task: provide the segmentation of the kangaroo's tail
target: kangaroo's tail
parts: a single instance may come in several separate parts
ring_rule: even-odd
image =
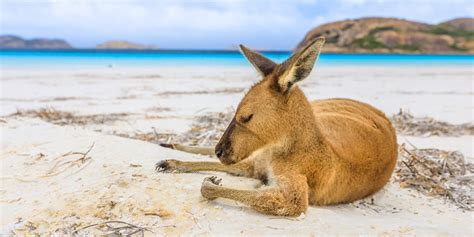
[[[208,146],[191,146],[187,145],[175,144],[161,143],[160,146],[185,152],[195,154],[204,155],[215,156],[214,147]]]

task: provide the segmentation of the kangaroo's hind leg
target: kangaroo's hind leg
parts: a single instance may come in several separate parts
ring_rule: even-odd
[[[229,188],[220,186],[220,180],[215,177],[209,177],[204,179],[201,189],[201,192],[204,197],[208,199],[225,198],[235,200],[250,206],[254,209],[262,213],[267,214],[283,216],[297,216],[306,211],[308,204],[308,188],[305,176],[299,175],[292,175],[290,176],[277,176],[275,180],[275,185],[260,189],[252,190],[242,190]]]

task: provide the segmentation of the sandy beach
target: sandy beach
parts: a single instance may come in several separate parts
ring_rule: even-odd
[[[125,225],[131,231],[151,236],[206,235],[304,235],[378,235],[382,236],[407,235],[473,236],[473,211],[461,208],[446,198],[428,195],[402,185],[393,177],[390,183],[374,196],[351,204],[309,208],[307,213],[297,218],[285,218],[263,215],[232,201],[224,200],[206,201],[200,195],[200,185],[204,178],[213,175],[223,178],[223,185],[253,189],[259,181],[219,173],[171,174],[155,173],[154,164],[163,159],[196,160],[216,160],[215,158],[189,154],[159,147],[157,141],[175,142],[191,129],[197,117],[233,110],[249,87],[259,79],[256,73],[250,66],[209,68],[202,67],[116,68],[81,70],[51,69],[1,69],[0,121],[1,137],[1,186],[0,191],[1,231],[5,236],[35,234],[103,234],[108,227],[102,223],[109,221],[111,225]],[[420,67],[416,66],[356,67],[317,66],[309,78],[299,85],[310,100],[337,97],[356,99],[374,105],[390,117],[402,111],[419,118],[427,117],[456,126],[474,123],[473,88],[473,66]],[[462,153],[467,163],[474,163],[474,137],[471,132],[455,134],[398,134],[398,143],[416,149],[431,148]],[[472,174],[467,173],[467,180],[472,183]],[[200,138],[201,142],[210,142],[209,138]]]

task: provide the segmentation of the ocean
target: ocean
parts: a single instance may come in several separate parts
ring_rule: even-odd
[[[0,66],[4,69],[39,68],[79,69],[90,68],[154,67],[166,66],[164,67],[181,66],[204,66],[208,67],[219,66],[248,66],[248,64],[239,51],[171,50],[51,50],[0,50]],[[474,66],[474,55],[418,55],[396,54],[344,54],[324,53],[319,58],[318,65],[337,66],[430,66]],[[291,52],[287,51],[270,51],[261,53],[277,62],[281,62],[288,58]]]

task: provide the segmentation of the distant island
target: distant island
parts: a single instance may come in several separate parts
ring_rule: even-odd
[[[97,49],[137,49],[141,50],[150,49],[157,49],[157,47],[140,44],[127,41],[122,41],[114,40],[112,41],[108,41],[103,43],[96,46]]]
[[[324,48],[324,52],[349,53],[409,53],[432,54],[474,54],[474,18],[460,18],[444,22],[434,25],[394,18],[361,18],[359,19],[338,21],[321,25],[309,31],[301,42],[298,44],[297,49],[304,46],[310,41],[320,36],[326,37],[326,44]]]
[[[36,39],[25,39],[21,37],[13,35],[2,35],[0,38],[0,49],[75,49],[67,41],[60,39],[34,38]],[[157,47],[140,44],[127,41],[122,41],[114,40],[105,42],[96,46],[96,49],[101,49],[105,50],[110,49],[119,49],[124,50],[131,49],[129,50],[137,49],[141,50],[152,49],[157,49]]]
[[[53,39],[39,38],[27,40],[17,36],[11,35],[4,35],[0,37],[0,48],[5,49],[70,49],[73,47],[69,43],[64,40],[60,39]]]
[[[338,21],[321,25],[310,30],[296,48],[301,48],[314,38],[321,36],[326,37],[326,44],[323,51],[334,53],[398,53],[421,54],[474,54],[474,18],[459,18],[437,24],[429,24],[394,18],[371,17]],[[5,49],[71,49],[73,48],[66,40],[41,38],[35,39],[25,39],[12,35],[0,36],[0,48]],[[112,40],[97,45],[95,49],[108,50],[138,50],[157,49],[157,47],[121,40]]]

